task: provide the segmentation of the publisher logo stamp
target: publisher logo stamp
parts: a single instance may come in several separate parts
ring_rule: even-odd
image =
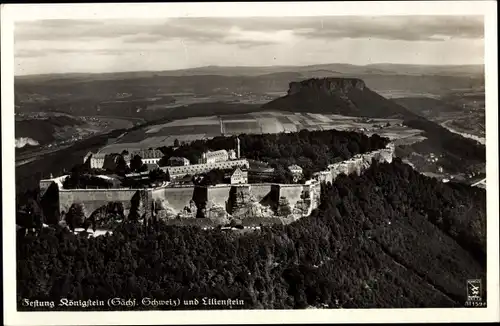
[[[470,301],[481,301],[482,297],[481,296],[481,280],[479,279],[473,279],[471,280],[467,280],[467,300]]]
[[[466,306],[476,306],[476,307],[485,305],[485,303],[483,299],[483,292],[481,279],[470,279],[468,280],[467,281],[467,297]]]

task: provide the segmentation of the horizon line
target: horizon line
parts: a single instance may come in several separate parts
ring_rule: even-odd
[[[423,64],[401,63],[395,63],[381,62],[379,63],[373,63],[361,65],[346,63],[323,63],[304,65],[264,65],[248,66],[238,65],[234,66],[214,65],[197,66],[188,68],[160,70],[135,70],[125,71],[103,72],[71,72],[57,73],[59,72],[52,73],[30,74],[14,74],[14,77],[55,76],[60,76],[69,74],[76,75],[98,75],[115,74],[138,73],[143,73],[147,72],[154,73],[187,71],[192,70],[206,68],[267,68],[304,67],[308,67],[326,65],[346,65],[358,67],[365,67],[377,65],[407,66],[422,67],[453,67],[476,66],[486,67],[484,63],[480,64]]]

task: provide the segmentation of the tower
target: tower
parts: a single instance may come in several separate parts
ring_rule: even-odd
[[[236,139],[236,144],[237,146],[236,151],[237,159],[240,159],[240,140],[238,136]]]
[[[223,121],[221,117],[219,117],[220,128],[221,136],[224,136],[225,133]]]

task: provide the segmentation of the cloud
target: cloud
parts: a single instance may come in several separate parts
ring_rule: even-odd
[[[122,55],[131,52],[131,50],[118,49],[53,49],[41,50],[42,49],[33,50],[25,49],[15,50],[15,56],[21,58],[35,58],[49,56],[68,54],[75,54],[80,55],[84,54],[99,55]],[[139,48],[137,50],[132,50],[133,51],[140,52]]]
[[[172,39],[186,39],[197,41],[223,42],[224,38],[231,35],[231,31],[235,29],[246,32],[259,32],[263,34],[272,32],[291,31],[297,35],[312,38],[332,39],[347,38],[374,38],[409,41],[434,41],[443,39],[435,36],[454,38],[482,38],[484,35],[483,18],[478,16],[378,16],[374,17],[352,16],[330,16],[326,17],[264,17],[242,18],[177,18],[149,21],[137,20],[43,20],[32,22],[16,23],[15,36],[16,41],[31,40],[63,40],[113,38],[124,38],[125,42],[135,43],[148,42],[159,42]]]
[[[233,45],[235,45],[243,49],[247,49],[255,47],[271,45],[277,44],[275,42],[271,41],[267,41],[247,40],[226,40],[225,39],[224,44]]]
[[[484,29],[482,19],[466,17],[442,17],[438,16],[432,17],[410,17],[400,16],[391,18],[381,17],[362,18],[358,17],[343,17],[336,19],[321,20],[321,26],[311,27],[306,24],[301,25],[302,30],[297,30],[296,33],[303,36],[315,38],[329,39],[350,38],[354,39],[359,38],[374,38],[390,40],[413,41],[441,41],[450,38],[459,38],[472,39],[484,37]]]
[[[394,41],[441,43],[458,39],[473,40],[482,40],[484,36],[483,16],[329,16],[327,17],[270,17],[214,18],[202,17],[158,19],[147,20],[141,19],[78,20],[60,19],[16,23],[14,33],[16,57],[23,58],[38,58],[62,55],[68,56],[85,55],[120,56],[144,51],[161,53],[175,51],[179,44],[205,48],[209,46],[219,47],[223,51],[221,45],[232,46],[231,51],[239,49],[247,50],[274,45],[298,45],[304,42],[316,42],[323,45],[315,50],[316,52],[328,47],[328,41],[376,39]]]

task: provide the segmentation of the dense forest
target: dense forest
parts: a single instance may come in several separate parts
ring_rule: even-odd
[[[389,142],[388,138],[383,138],[375,134],[370,137],[359,133],[333,130],[321,131],[315,131],[301,130],[300,132],[294,133],[266,134],[254,135],[244,134],[239,136],[241,152],[241,156],[248,159],[266,162],[278,171],[286,171],[289,165],[297,164],[303,168],[306,180],[314,172],[325,170],[328,164],[348,159],[357,154],[368,152],[384,148]],[[175,156],[186,157],[192,162],[197,162],[205,150],[234,149],[236,145],[236,137],[217,137],[207,140],[197,140],[189,144],[183,145],[177,148],[163,146],[162,150],[167,157]]]
[[[110,234],[94,238],[74,234],[66,229],[43,228],[37,236],[20,230],[17,235],[17,267],[18,307],[22,311],[21,298],[57,300],[62,297],[70,299],[85,299],[132,298],[181,299],[181,309],[222,309],[218,306],[182,305],[183,300],[206,297],[244,300],[244,305],[231,308],[296,309],[310,307],[348,308],[409,307],[461,307],[466,299],[465,279],[485,278],[486,228],[486,198],[484,190],[453,183],[444,184],[420,174],[396,158],[393,163],[375,163],[362,175],[339,176],[333,184],[325,184],[322,188],[322,204],[311,215],[289,225],[277,225],[242,234],[215,229],[203,230],[197,227],[168,226],[160,222],[146,226],[133,222],[125,222]],[[155,309],[139,305],[132,309]]]

